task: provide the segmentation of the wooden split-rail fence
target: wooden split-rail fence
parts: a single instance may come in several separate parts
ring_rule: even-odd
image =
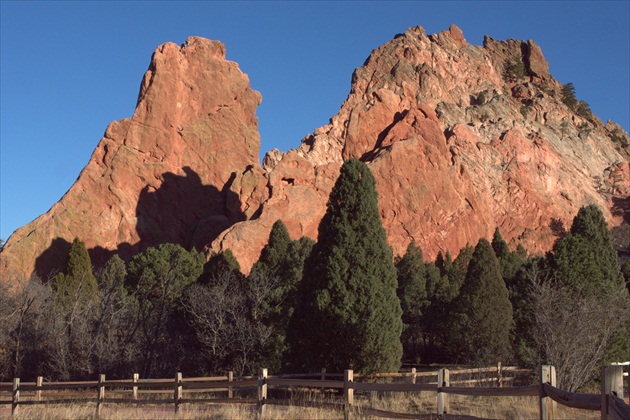
[[[184,404],[257,404],[258,415],[264,416],[266,406],[273,405],[320,407],[344,411],[345,420],[358,410],[361,414],[387,418],[405,418],[422,419],[445,418],[472,419],[476,417],[449,414],[449,394],[477,396],[539,396],[541,420],[554,419],[557,403],[579,409],[601,411],[601,419],[615,419],[630,420],[630,406],[625,403],[623,393],[623,366],[602,366],[601,394],[575,394],[556,388],[556,377],[554,366],[541,366],[539,372],[540,380],[538,385],[524,386],[508,386],[515,379],[504,375],[526,371],[515,367],[501,367],[500,363],[497,367],[451,370],[445,368],[431,372],[419,372],[414,369],[410,372],[363,375],[347,370],[342,374],[331,374],[322,369],[321,373],[272,376],[268,375],[267,369],[261,369],[258,376],[236,377],[230,372],[227,376],[185,378],[178,372],[173,379],[140,379],[136,373],[132,379],[118,380],[108,380],[102,374],[97,381],[65,382],[44,382],[40,376],[36,382],[21,382],[18,377],[11,383],[0,383],[0,396],[9,394],[12,399],[0,399],[0,405],[11,405],[11,412],[14,417],[18,414],[20,406],[46,404],[95,403],[97,415],[101,414],[104,404],[172,404],[176,414]],[[437,413],[397,413],[360,407],[355,403],[354,392],[418,392],[429,391],[437,393]],[[310,401],[295,399],[276,399],[268,397],[270,389],[329,389],[343,391],[343,399],[336,402]],[[465,374],[478,376],[483,373],[497,376],[456,381],[450,377]],[[403,378],[404,382],[393,383],[372,382],[381,378]],[[437,382],[418,383],[420,377],[437,377]],[[249,390],[250,397],[236,396],[242,390]],[[220,398],[207,396],[216,392],[224,393]],[[90,389],[97,391],[94,398],[88,397]],[[156,398],[138,398],[148,394],[156,394]],[[493,385],[489,387],[469,386],[482,383]],[[204,393],[195,399],[193,393]]]

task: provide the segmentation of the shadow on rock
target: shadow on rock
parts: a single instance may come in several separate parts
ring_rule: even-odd
[[[135,244],[121,243],[114,251],[97,246],[88,250],[95,270],[99,269],[116,253],[125,261],[129,261],[133,255],[163,243],[176,243],[189,250],[194,248],[200,250],[217,238],[219,234],[237,222],[245,220],[246,216],[240,209],[241,204],[239,196],[231,191],[230,187],[236,177],[234,172],[228,181],[220,190],[212,185],[203,185],[198,174],[189,167],[183,167],[184,175],[179,175],[169,172],[162,174],[163,182],[158,190],[147,186],[141,190],[136,207],[137,224],[136,229],[140,240]],[[56,238],[48,249],[36,259],[36,272],[42,279],[47,279],[64,269],[71,243],[62,238]]]

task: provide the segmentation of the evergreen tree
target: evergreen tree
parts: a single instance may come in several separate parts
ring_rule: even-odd
[[[53,280],[52,287],[55,292],[55,298],[57,303],[64,308],[68,308],[77,302],[82,306],[86,306],[90,301],[94,302],[98,302],[98,286],[92,270],[91,260],[84,243],[75,237],[71,245],[64,273],[59,273]]]
[[[554,244],[553,253],[548,254],[548,263],[559,283],[570,288],[576,299],[591,296],[599,300],[601,305],[606,305],[614,296],[624,284],[624,280],[613,243],[612,237],[602,213],[596,205],[590,205],[581,208],[574,219],[569,233]],[[610,359],[622,358],[630,356],[630,342],[625,334],[630,330],[630,326],[626,326],[614,337],[606,357]]]
[[[474,252],[474,248],[470,244],[466,244],[464,248],[461,249],[457,257],[453,262],[450,269],[447,269],[448,283],[449,285],[448,296],[445,296],[446,300],[450,301],[459,295],[460,289],[466,277],[469,264],[472,258]]]
[[[202,273],[198,280],[199,283],[204,284],[210,283],[216,278],[226,272],[232,273],[237,277],[243,277],[243,276],[240,270],[240,264],[229,248],[221,252],[213,252],[207,262],[204,264]]]
[[[177,353],[177,348],[172,344],[180,342],[171,338],[178,333],[178,327],[168,324],[174,319],[173,315],[178,306],[178,301],[186,287],[195,281],[201,275],[203,268],[203,255],[194,250],[188,251],[178,245],[168,243],[160,245],[156,248],[152,247],[133,257],[128,266],[127,287],[130,293],[137,297],[139,306],[137,314],[140,346],[142,357],[140,372],[143,376],[149,376],[171,372],[177,360],[170,352]]]
[[[398,276],[398,283],[397,294],[400,300],[402,311],[402,319],[404,327],[403,333],[401,338],[403,346],[403,355],[406,360],[410,360],[419,361],[420,357],[419,353],[422,340],[422,332],[421,323],[424,310],[428,305],[426,285],[426,272],[421,249],[412,241],[409,245],[405,253],[402,257],[397,259],[396,265]]]
[[[577,100],[575,92],[575,88],[572,82],[568,82],[567,84],[563,85],[562,92],[561,91],[562,97],[562,102],[566,105],[572,110],[574,110],[578,104],[578,100]]]
[[[261,320],[265,326],[272,328],[274,335],[266,352],[267,354],[265,365],[276,371],[282,368],[281,364],[287,350],[286,337],[290,319],[297,304],[297,287],[302,278],[303,264],[310,253],[315,241],[305,237],[295,241],[291,240],[287,229],[282,221],[278,220],[274,224],[269,236],[268,244],[262,249],[260,258],[253,266],[249,276],[249,283],[251,287],[256,287],[261,282],[270,285],[270,289],[261,302],[261,309],[264,314]]]
[[[513,313],[507,290],[501,276],[498,261],[490,244],[486,239],[482,237],[476,246],[458,297],[453,302],[452,326],[449,345],[452,358],[459,362],[479,365],[508,360],[511,355],[510,346],[510,336],[513,326]]]
[[[497,226],[494,233],[492,243],[492,247],[499,261],[501,274],[506,284],[509,284],[516,275],[517,271],[520,269],[524,262],[523,258],[520,255],[520,251],[511,252],[507,244],[502,237]]]
[[[603,215],[597,206],[590,205],[581,208],[574,219],[569,233],[554,244],[553,253],[548,255],[550,266],[554,271],[557,278],[562,284],[569,285],[583,293],[604,296],[612,289],[616,290],[615,285],[624,284],[612,238]]]
[[[498,227],[496,227],[491,244],[497,258],[501,258],[507,256],[510,252],[509,248],[507,244],[501,236],[500,231]]]
[[[290,363],[297,369],[318,369],[322,367],[337,371],[349,368],[359,372],[395,371],[400,367],[402,352],[400,339],[402,328],[400,301],[396,295],[396,271],[379,214],[375,180],[368,167],[357,159],[350,159],[344,163],[339,176],[329,198],[326,213],[319,225],[318,240],[305,264],[300,293],[301,303],[297,306],[292,318],[288,339],[291,349]]]
[[[259,259],[253,266],[251,271],[255,273],[267,274],[272,272],[276,273],[280,270],[280,266],[285,262],[289,245],[292,241],[289,235],[287,228],[281,220],[277,220],[272,227],[269,236],[268,243],[263,248]]]

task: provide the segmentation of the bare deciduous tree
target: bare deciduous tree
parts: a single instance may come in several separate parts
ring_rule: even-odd
[[[533,334],[542,362],[555,366],[557,371],[557,381],[560,388],[573,392],[594,378],[598,373],[598,369],[603,360],[606,350],[614,336],[630,320],[630,300],[627,289],[622,286],[603,296],[594,296],[574,287],[563,285],[553,279],[545,280],[536,272],[532,279],[531,296],[533,321],[535,330]]]
[[[7,367],[1,375],[5,380],[14,377],[19,377],[23,372],[24,359],[30,357],[27,353],[32,352],[39,346],[34,333],[33,326],[39,316],[42,304],[51,297],[51,289],[34,276],[30,281],[19,279],[11,279],[0,283],[0,365]]]
[[[196,339],[203,349],[197,349],[206,370],[212,373],[219,373],[230,369],[242,373],[254,371],[258,368],[257,364],[263,356],[264,350],[272,335],[272,328],[263,324],[261,319],[264,318],[262,302],[273,286],[273,280],[268,278],[261,279],[257,284],[247,284],[246,280],[231,272],[225,271],[214,277],[208,285],[193,284],[185,291],[181,301],[189,325],[195,333]]]

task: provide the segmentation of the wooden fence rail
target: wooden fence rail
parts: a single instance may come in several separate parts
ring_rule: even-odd
[[[101,414],[103,406],[108,403],[129,404],[173,404],[176,414],[183,404],[211,403],[216,404],[247,404],[256,405],[259,416],[264,416],[266,405],[287,405],[324,408],[342,411],[347,420],[355,411],[379,417],[427,419],[436,417],[436,413],[397,413],[361,407],[355,404],[355,392],[416,392],[429,391],[437,393],[437,417],[444,418],[473,419],[469,416],[453,416],[449,411],[449,394],[480,396],[538,396],[540,400],[540,419],[553,419],[556,403],[575,408],[601,411],[602,419],[617,419],[630,420],[630,409],[623,399],[623,368],[619,366],[607,366],[602,368],[602,385],[601,394],[574,394],[555,387],[555,369],[551,366],[542,366],[540,370],[540,384],[533,386],[502,387],[513,379],[502,376],[507,372],[524,371],[510,367],[504,368],[500,366],[491,368],[450,370],[445,368],[434,372],[418,372],[413,368],[411,372],[373,375],[354,374],[352,370],[347,370],[342,374],[330,374],[323,369],[321,373],[269,376],[266,369],[261,369],[257,377],[235,377],[231,372],[222,377],[183,378],[180,372],[171,379],[140,379],[136,373],[132,379],[108,380],[100,374],[98,381],[44,383],[41,377],[35,382],[21,382],[18,377],[11,383],[0,383],[0,392],[11,393],[11,400],[0,400],[0,404],[11,404],[13,416],[17,415],[20,406],[39,404],[64,404],[77,401],[77,393],[63,396],[75,395],[75,399],[59,397],[57,390],[96,389],[95,398],[85,398],[85,391],[81,395],[80,402],[96,403],[96,415]],[[270,389],[297,389],[330,389],[343,390],[343,402],[298,401],[289,399],[268,398]],[[495,387],[464,387],[451,385],[468,381],[450,381],[452,375],[487,373],[496,373],[496,378],[490,378],[499,385]],[[186,394],[194,392],[213,393],[227,393],[227,397],[184,398]],[[407,382],[391,383],[360,382],[355,379],[373,380],[379,378],[405,378]],[[257,391],[257,397],[235,397],[234,392],[244,390]],[[155,399],[138,399],[139,394],[157,393],[164,395]],[[418,377],[438,377],[434,383],[417,383]],[[122,395],[128,398],[113,398],[109,395]]]

